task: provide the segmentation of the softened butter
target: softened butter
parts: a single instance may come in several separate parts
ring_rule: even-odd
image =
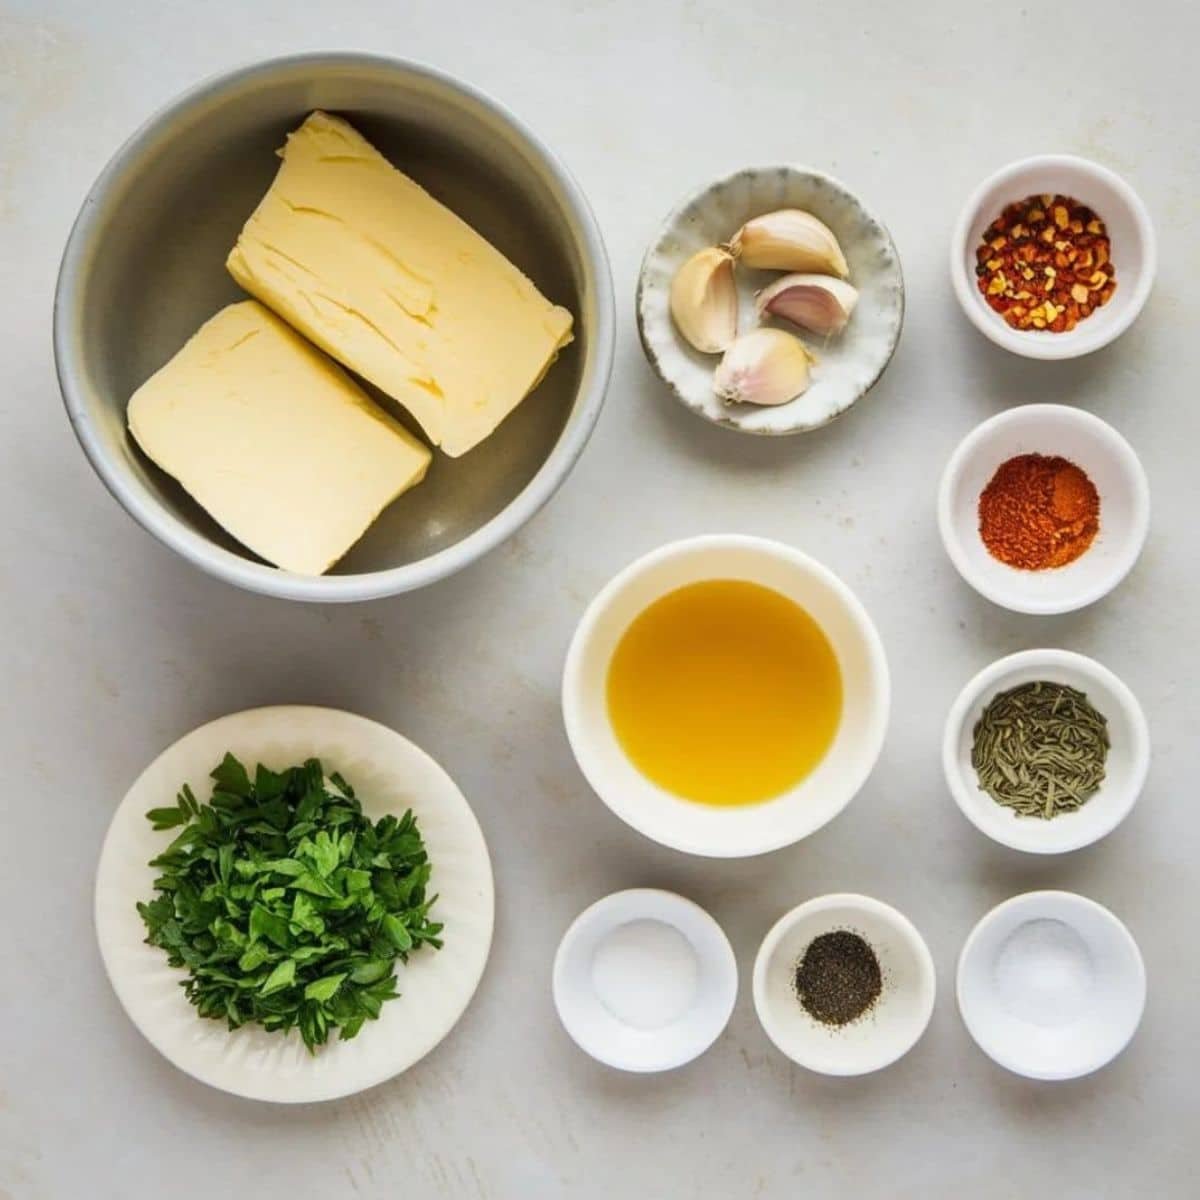
[[[243,229],[226,265],[238,283],[332,356],[399,402],[413,415],[431,441],[452,457],[461,455],[487,437],[541,379],[571,336],[572,314],[547,300],[525,275],[472,228],[394,166],[344,120],[316,111],[287,139],[277,177]]]
[[[375,405],[341,369],[260,304],[251,300],[227,306],[203,325],[181,350],[133,394],[128,409],[129,427],[138,444],[155,463],[172,476],[233,536],[268,562],[297,574],[321,575],[348,551],[388,503],[423,479],[432,455],[426,446]]]

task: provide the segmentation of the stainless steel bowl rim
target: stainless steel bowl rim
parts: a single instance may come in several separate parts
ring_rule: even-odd
[[[615,313],[611,273],[600,229],[583,192],[557,156],[519,117],[486,93],[441,70],[416,61],[353,51],[304,53],[260,61],[207,78],[180,94],[148,118],[116,151],[89,190],[72,227],[61,261],[54,298],[53,341],[56,370],[68,418],[88,459],[108,490],[143,528],[201,570],[252,592],[307,602],[350,602],[376,599],[423,587],[457,572],[506,540],[544,505],[563,482],[583,450],[600,413],[612,366],[615,340]],[[460,541],[418,561],[382,571],[348,575],[300,576],[252,561],[212,543],[171,514],[138,496],[104,450],[88,412],[86,391],[71,344],[81,270],[92,247],[96,212],[108,192],[137,161],[154,136],[201,100],[236,83],[304,66],[321,68],[358,66],[401,70],[459,92],[510,125],[533,150],[563,193],[574,233],[582,247],[586,286],[595,292],[595,327],[589,331],[591,351],[570,420],[542,466],[522,491],[500,512]]]

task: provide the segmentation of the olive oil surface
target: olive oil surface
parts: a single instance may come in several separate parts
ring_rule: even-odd
[[[802,781],[824,757],[836,734],[842,711],[842,679],[836,656],[823,630],[803,608],[773,589],[742,580],[713,580],[690,584],[659,598],[636,617],[620,639],[607,673],[607,701],[610,720],[622,749],[640,772],[664,789],[689,800],[714,805],[750,804],[773,798]]]

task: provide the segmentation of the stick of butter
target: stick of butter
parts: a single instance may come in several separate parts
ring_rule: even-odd
[[[233,536],[271,564],[299,574],[320,575],[343,556],[391,501],[423,479],[432,455],[426,446],[370,401],[364,392],[338,367],[260,304],[252,300],[227,306],[205,323],[174,357],[135,392],[128,406],[128,425],[139,446],[161,468],[172,476]]]
[[[487,437],[540,381],[562,347],[571,341],[572,314],[550,303],[521,271],[456,215],[391,164],[345,121],[316,111],[288,137],[275,180],[247,222],[226,262],[236,281],[328,353],[406,407],[432,441],[451,456],[460,456]]]

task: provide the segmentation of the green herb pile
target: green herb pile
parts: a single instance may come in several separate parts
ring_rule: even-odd
[[[987,705],[973,731],[972,761],[980,786],[994,801],[1013,810],[1019,816],[1049,819],[1081,808],[1096,792],[1104,782],[1109,741],[1106,718],[1094,708],[1082,691],[1065,685],[1040,680],[999,693]]]
[[[151,864],[163,872],[155,881],[156,899],[136,905],[148,931],[147,943],[164,948],[171,966],[187,968],[183,989],[202,1017],[226,1020],[230,1030],[254,1021],[270,1031],[297,1028],[310,1052],[337,1029],[342,1039],[354,1038],[367,1018],[376,1019],[384,1002],[397,996],[394,964],[425,943],[440,948],[442,925],[428,920],[435,897],[425,897],[431,868],[413,813],[370,822],[350,786],[335,772],[327,782],[320,761],[313,759],[278,774],[259,765],[253,780],[237,759],[228,753],[211,775],[216,784],[209,802],[201,805],[185,783],[175,805],[146,813],[156,830],[184,828]]]

